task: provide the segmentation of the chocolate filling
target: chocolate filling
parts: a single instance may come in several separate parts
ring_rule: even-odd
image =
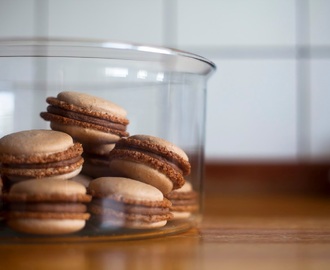
[[[82,213],[86,212],[87,208],[86,205],[79,203],[64,203],[66,202],[60,203],[61,202],[47,203],[43,202],[41,203],[37,202],[39,203],[10,203],[6,205],[8,210],[11,211],[18,211],[39,212],[57,212],[62,213],[60,212],[67,213]]]
[[[106,209],[111,209],[117,212],[121,212],[129,214],[153,215],[161,215],[168,214],[169,212],[169,208],[167,207],[153,207],[135,204],[131,204],[120,202],[114,200],[108,199],[93,199],[92,204],[99,206],[102,209],[106,212]]]
[[[110,154],[110,160],[115,159],[116,159],[120,156],[118,155],[121,151],[119,150],[129,151],[133,153],[134,152],[138,150],[138,152],[145,154],[153,158],[165,163],[181,174],[183,173],[181,169],[177,166],[177,164],[173,162],[174,160],[172,159],[170,160],[158,155],[151,152],[140,149],[133,147],[128,148],[120,147],[116,147]]]
[[[196,199],[187,199],[183,200],[177,199],[175,200],[171,200],[173,206],[186,205],[196,205],[197,203]]]
[[[168,153],[168,151],[163,150],[163,151],[150,148],[144,144],[140,143],[136,140],[128,139],[121,139],[120,141],[116,143],[116,145],[114,149],[120,149],[133,151],[137,151],[148,155],[153,158],[157,159],[163,162],[165,162],[174,169],[180,173],[184,175],[188,175],[190,172],[190,164],[189,162],[184,160],[174,153]],[[110,155],[111,157],[111,153],[110,151]],[[114,157],[115,159],[115,155],[113,155]]]
[[[82,158],[81,156],[77,156],[70,159],[54,162],[44,163],[40,163],[20,164],[2,164],[2,167],[4,168],[8,168],[27,169],[35,169],[54,168],[63,167],[68,166],[72,164],[74,164],[80,161]]]
[[[47,107],[47,112],[53,114],[58,115],[72,119],[78,120],[79,121],[86,122],[98,125],[117,130],[122,131],[126,131],[126,126],[122,124],[113,122],[111,121],[98,118],[91,116],[90,116],[76,112],[71,111],[58,107],[51,105]]]
[[[173,216],[172,212],[158,214],[138,213],[126,212],[122,211],[118,211],[114,209],[110,208],[106,208],[100,207],[101,206],[95,204],[91,204],[90,207],[90,212],[98,219],[104,221],[113,221],[118,223],[125,222],[125,225],[127,222],[144,223],[150,223],[162,221],[166,220],[170,220]]]
[[[112,160],[122,160],[129,161],[137,163],[144,164],[162,173],[168,177],[173,183],[175,189],[180,188],[184,184],[184,180],[182,171],[176,164],[171,162],[168,160],[147,151],[139,151],[128,149],[121,148],[117,149],[115,147],[110,153],[109,158],[111,164],[111,159]]]

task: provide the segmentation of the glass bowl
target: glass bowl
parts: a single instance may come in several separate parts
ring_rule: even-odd
[[[47,108],[46,97],[56,97],[61,91],[73,91],[87,94],[113,102],[126,110],[129,121],[127,131],[130,135],[143,134],[161,138],[180,148],[187,154],[191,167],[190,175],[185,176],[185,181],[191,184],[197,206],[187,214],[168,220],[165,226],[149,229],[128,228],[124,226],[95,226],[91,217],[86,223],[85,227],[77,232],[57,235],[41,235],[18,232],[8,227],[6,218],[8,210],[5,201],[1,198],[2,217],[0,223],[0,242],[38,241],[42,242],[57,241],[78,241],[132,239],[167,235],[184,231],[197,225],[201,221],[202,215],[205,124],[207,81],[216,68],[212,62],[200,56],[174,49],[143,45],[104,41],[78,40],[0,40],[0,138],[9,134],[25,130],[42,129],[50,130],[50,124],[39,116]],[[10,191],[3,189],[2,197]],[[92,176],[92,180],[98,177]]]

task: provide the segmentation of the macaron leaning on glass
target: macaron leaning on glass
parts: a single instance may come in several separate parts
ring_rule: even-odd
[[[88,188],[88,193],[93,196],[92,203],[88,206],[92,216],[91,221],[94,220],[96,224],[105,229],[112,228],[119,228],[123,227],[133,229],[150,229],[163,227],[173,217],[170,211],[171,202],[165,198],[161,192],[156,188],[150,185],[129,178],[111,177],[103,177],[92,180]]]
[[[190,214],[197,212],[199,209],[198,194],[197,192],[193,190],[192,185],[190,182],[186,181],[184,185],[180,188],[169,193],[164,196],[171,201],[172,205],[170,209],[173,215],[173,219],[181,219],[188,218],[192,215]]]
[[[73,233],[79,231],[85,227],[86,221],[91,215],[86,212],[87,208],[86,204],[91,201],[91,196],[86,193],[86,189],[82,184],[69,180],[58,181],[58,179],[48,178],[47,180],[43,179],[34,179],[20,182],[12,186],[9,192],[3,195],[3,199],[6,204],[5,215],[7,225],[14,230],[22,233],[46,235],[53,235]]]
[[[8,189],[17,182],[33,178],[41,178],[45,179],[49,177],[60,179],[68,179],[78,175],[82,168],[83,160],[81,155],[83,150],[81,144],[73,141],[72,137],[66,133],[49,130],[27,130],[9,134],[0,139],[0,172],[3,180],[4,190]]]
[[[183,186],[185,182],[184,176],[189,175],[191,167],[188,157],[182,149],[175,145],[163,139],[157,137],[146,135],[134,135],[127,138],[122,138],[116,143],[115,148],[111,151],[109,156],[110,164],[110,169],[114,176],[119,176],[131,178],[151,185],[159,189],[164,195]]]

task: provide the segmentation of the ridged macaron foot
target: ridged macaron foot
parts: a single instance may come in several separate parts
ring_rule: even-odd
[[[123,138],[116,143],[115,148],[111,151],[109,156],[110,164],[110,168],[113,175],[126,177],[141,181],[156,187],[164,194],[168,193],[183,186],[185,181],[184,177],[190,173],[191,166],[187,155],[182,149],[171,143],[163,139],[157,137],[146,135],[134,135],[127,138]]]
[[[172,205],[170,209],[173,215],[173,219],[181,219],[188,218],[193,213],[197,211],[198,211],[199,207],[198,200],[198,192],[194,191],[190,182],[186,181],[184,185],[182,187],[167,194],[164,196],[172,202]]]
[[[128,136],[126,129],[129,122],[127,118],[127,113],[123,108],[116,104],[107,100],[84,93],[69,91],[59,92],[58,97],[48,97],[46,100],[49,105],[47,108],[47,112],[41,112],[41,116],[45,121],[50,121],[50,125],[53,130],[57,130],[65,132],[69,134],[78,141],[83,144],[88,143],[113,143],[117,141],[122,137]]]
[[[66,133],[50,130],[27,130],[9,134],[0,139],[0,164],[1,162],[0,172],[4,182],[4,186],[8,185],[8,182],[12,182],[34,178],[57,177],[60,179],[68,179],[73,177],[79,173],[82,169],[83,159],[81,155],[83,151],[81,144],[73,141],[72,137]]]
[[[132,179],[115,177],[103,177],[92,180],[88,188],[88,193],[94,197],[89,207],[93,218],[104,228],[121,227],[135,229],[149,229],[162,227],[166,225],[167,221],[171,219],[172,215],[169,209],[171,205],[170,201],[165,198],[159,190],[152,186]]]
[[[34,179],[23,181],[13,185],[9,192],[3,195],[3,199],[5,203],[6,210],[5,215],[8,226],[14,230],[23,233],[45,235],[53,235],[73,233],[78,231],[85,227],[86,221],[91,215],[86,212],[87,208],[86,203],[90,202],[91,196],[86,193],[86,188],[81,184],[73,181],[67,180],[58,181],[57,179],[49,179],[45,180],[39,179]]]

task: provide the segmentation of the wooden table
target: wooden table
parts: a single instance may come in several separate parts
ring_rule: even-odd
[[[25,269],[81,269],[199,269],[309,269],[330,269],[330,198],[325,196],[316,196],[269,194],[247,194],[243,195],[227,194],[220,194],[215,187],[209,185],[205,198],[205,211],[204,220],[200,227],[181,234],[153,239],[129,241],[85,243],[54,244],[0,245],[0,269]]]

